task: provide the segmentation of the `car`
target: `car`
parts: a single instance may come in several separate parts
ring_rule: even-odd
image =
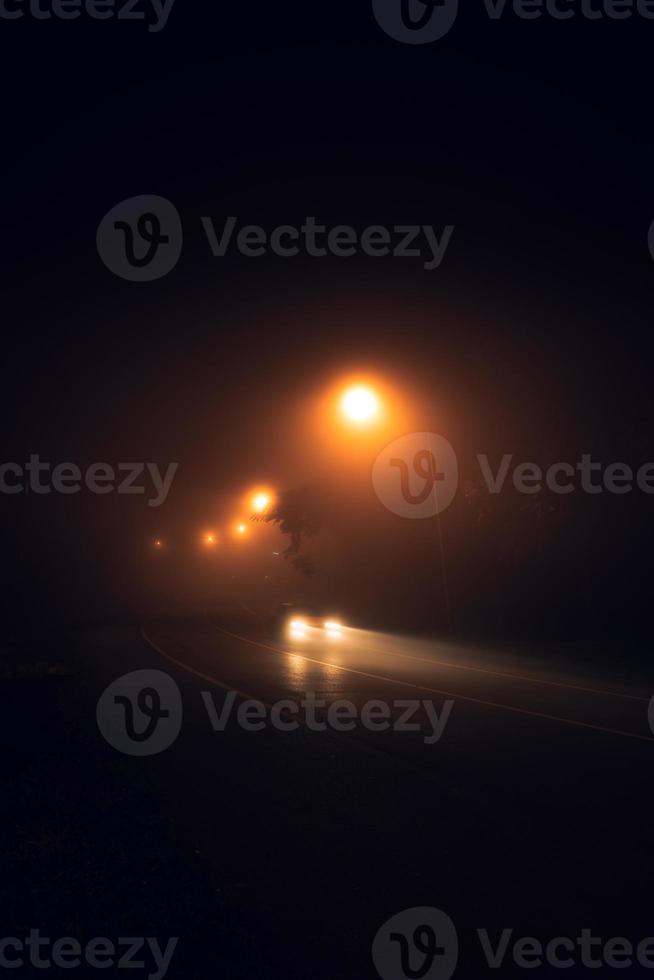
[[[281,638],[295,640],[317,637],[319,633],[313,631],[319,631],[329,639],[338,639],[342,634],[344,628],[340,618],[310,605],[286,602],[278,605],[275,617],[277,635]]]

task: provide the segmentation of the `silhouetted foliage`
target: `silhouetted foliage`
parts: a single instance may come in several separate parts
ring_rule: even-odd
[[[253,520],[277,525],[282,533],[290,537],[290,543],[283,553],[284,558],[290,561],[294,568],[306,578],[315,575],[315,563],[303,554],[301,549],[306,540],[316,536],[324,525],[325,517],[325,500],[326,486],[324,482],[319,482],[297,489],[292,489],[281,492],[274,506],[263,514],[255,516]]]

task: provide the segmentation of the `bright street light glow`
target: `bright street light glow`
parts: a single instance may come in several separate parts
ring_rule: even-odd
[[[212,547],[216,545],[217,539],[216,535],[212,532],[208,532],[203,535],[203,541],[206,547]]]
[[[341,407],[347,419],[356,423],[368,423],[378,416],[380,409],[379,399],[372,389],[363,385],[356,385],[346,390],[341,399]]]
[[[262,491],[254,494],[251,501],[251,505],[253,513],[261,514],[269,507],[272,502],[272,495],[264,491]]]

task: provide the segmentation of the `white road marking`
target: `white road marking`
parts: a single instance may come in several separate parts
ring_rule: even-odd
[[[453,698],[484,706],[541,719],[623,737],[654,743],[654,738],[639,734],[592,724],[509,705],[498,703],[425,686],[421,684],[408,682],[384,676],[307,657],[294,651],[286,650],[243,637],[212,624],[217,631],[238,640],[281,655],[298,657],[306,662],[353,674],[375,680],[380,680],[394,685],[435,694],[448,698]]]

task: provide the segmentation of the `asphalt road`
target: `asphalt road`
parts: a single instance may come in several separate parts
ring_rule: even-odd
[[[312,631],[305,639],[276,641],[257,617],[215,615],[191,619],[149,619],[140,628],[102,633],[93,651],[97,693],[118,674],[141,668],[164,670],[181,689],[185,718],[179,739],[165,753],[125,763],[149,774],[162,807],[197,852],[215,884],[209,904],[197,913],[197,930],[181,939],[172,976],[376,977],[369,950],[377,929],[392,915],[417,905],[446,910],[458,927],[460,948],[459,976],[495,976],[481,957],[476,929],[515,929],[515,935],[576,937],[586,927],[606,938],[625,936],[637,941],[654,933],[651,905],[653,836],[649,808],[654,742],[648,723],[649,692],[625,680],[562,668],[561,663],[460,645],[347,629],[339,640]],[[330,723],[329,706],[345,700],[349,731]],[[261,703],[243,725],[236,714],[247,698]],[[289,702],[279,716],[290,730],[272,724],[271,709],[281,700]],[[234,703],[222,729],[215,721],[231,698]],[[500,975],[524,975],[524,971],[506,962]],[[398,730],[401,715],[419,730]],[[314,696],[319,704],[307,714],[306,703]],[[544,965],[537,975],[561,975]],[[218,973],[202,973],[210,961]]]
[[[288,631],[280,636],[253,615],[248,621],[207,616],[206,622],[179,630],[174,627],[143,624],[142,635],[170,664],[268,705],[285,698],[299,702],[310,691],[325,702],[325,716],[331,703],[347,698],[355,705],[357,720],[366,701],[379,700],[390,706],[389,731],[394,737],[400,732],[393,724],[406,709],[392,709],[396,701],[408,699],[433,701],[438,718],[446,702],[454,702],[450,715],[457,738],[482,726],[502,727],[506,719],[497,719],[496,714],[513,716],[527,740],[545,731],[542,722],[568,728],[567,736],[573,740],[581,730],[593,731],[619,739],[654,740],[648,721],[649,694],[643,689],[627,683],[614,685],[593,675],[574,675],[544,664],[533,666],[527,661],[459,644],[386,634],[346,627],[337,635],[311,626],[297,639]],[[359,724],[360,735],[385,728],[382,717],[371,725]],[[421,729],[431,745],[434,730],[421,712]]]

